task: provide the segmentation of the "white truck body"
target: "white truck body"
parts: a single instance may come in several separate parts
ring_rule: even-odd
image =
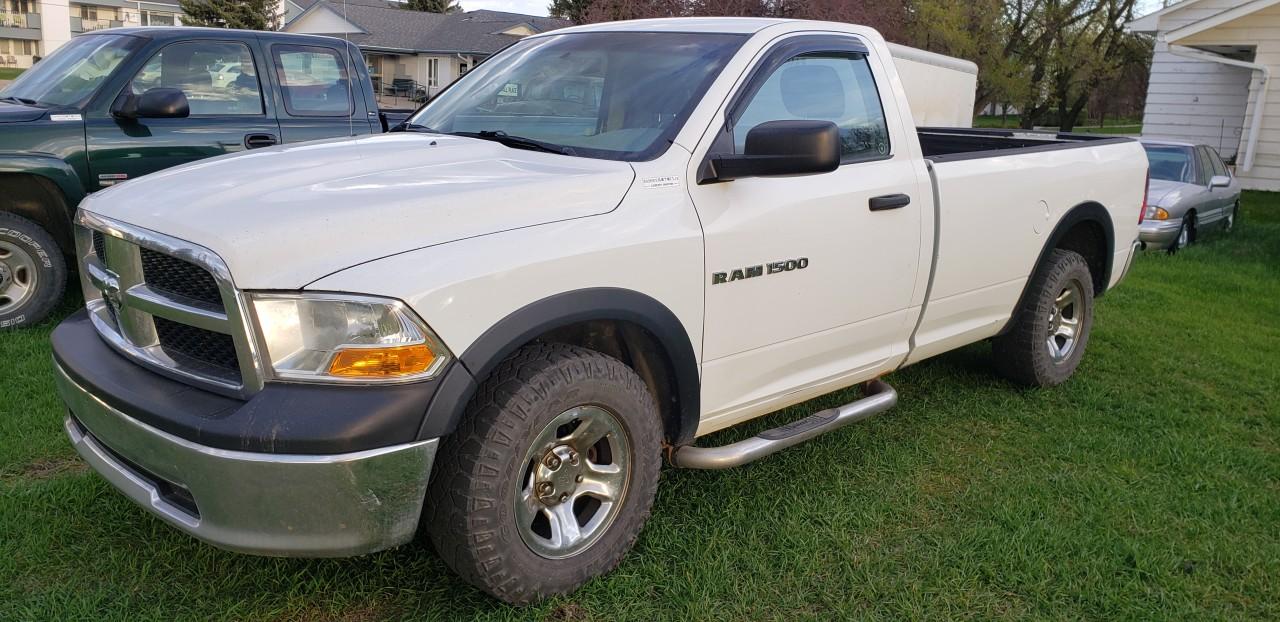
[[[171,169],[98,192],[83,203],[81,222],[106,236],[145,237],[155,231],[168,250],[190,243],[180,256],[211,266],[233,308],[228,311],[244,371],[262,375],[239,398],[285,386],[253,343],[262,324],[247,316],[245,292],[321,292],[397,299],[424,322],[468,375],[452,398],[463,405],[505,356],[574,322],[633,322],[664,345],[676,367],[667,374],[678,387],[650,386],[664,412],[675,411],[664,442],[679,449],[699,437],[832,391],[878,378],[905,365],[1009,331],[1040,267],[1060,248],[1084,258],[1091,276],[1090,299],[1120,281],[1131,263],[1144,201],[1146,158],[1136,140],[917,128],[904,83],[917,80],[929,57],[889,47],[873,29],[845,24],[755,19],[705,18],[638,21],[577,27],[529,38],[525,42],[590,33],[737,33],[743,40],[654,157],[623,162],[514,148],[482,138],[416,131],[268,148]],[[786,45],[828,41],[862,47],[882,104],[887,140],[869,146],[881,155],[816,174],[708,179],[707,170],[734,99],[751,82],[754,69]],[[224,547],[280,554],[346,554],[402,543],[404,528],[342,548],[287,540],[318,526],[301,521],[285,536],[211,534],[149,507],[178,527]],[[110,283],[87,277],[86,292],[98,331],[110,331]],[[930,109],[923,118],[956,121],[971,107],[972,84],[946,83],[962,93],[951,112]],[[632,300],[647,300],[678,328],[647,320]],[[435,441],[451,427],[411,446],[434,455]],[[84,234],[81,247],[87,267],[99,265]],[[83,403],[70,370],[67,403]],[[512,325],[539,309],[540,324]],[[458,84],[484,79],[483,64]],[[279,429],[307,426],[306,413]],[[418,513],[399,517],[413,530]],[[486,63],[499,67],[510,58],[501,54]],[[690,363],[680,369],[678,353],[688,351]],[[636,365],[646,379],[659,374]]]

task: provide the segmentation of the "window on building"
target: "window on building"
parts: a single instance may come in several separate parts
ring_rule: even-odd
[[[246,45],[239,43],[200,41],[175,43],[165,47],[153,56],[134,77],[130,84],[134,94],[141,94],[152,88],[180,88],[186,94],[192,116],[262,115],[264,111],[260,91],[260,86],[251,52]]]
[[[97,20],[98,16],[97,7],[86,5],[80,5],[80,16],[82,20]]]
[[[171,13],[147,10],[143,10],[140,17],[142,26],[171,26],[175,25],[175,14]]]
[[[439,86],[439,58],[429,58],[427,61],[427,83],[429,87],[435,87]]]
[[[748,132],[758,124],[778,120],[821,120],[834,122],[840,130],[843,163],[883,158],[889,154],[889,141],[886,121],[876,86],[865,55],[856,53],[824,52],[796,56],[781,64],[755,92],[751,101],[738,116],[733,128],[736,150],[742,153]]]
[[[353,112],[354,106],[346,64],[336,50],[321,47],[288,45],[277,45],[272,47],[276,70],[281,86],[285,106],[288,113],[295,116],[348,116]]]

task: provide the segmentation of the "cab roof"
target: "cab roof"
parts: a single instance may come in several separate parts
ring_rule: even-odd
[[[798,20],[771,18],[719,17],[680,17],[669,18],[644,19],[581,25],[553,31],[547,34],[555,34],[567,32],[618,32],[623,31],[642,32],[726,33],[731,34],[753,34],[767,27],[779,24],[802,21]]]

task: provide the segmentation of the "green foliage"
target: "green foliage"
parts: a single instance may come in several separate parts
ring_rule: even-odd
[[[568,19],[576,24],[584,23],[587,17],[587,13],[593,3],[593,0],[553,0],[548,7],[548,13],[552,16]]]
[[[459,0],[408,0],[404,8],[412,10],[435,13],[455,13],[463,10],[458,1]]]
[[[280,19],[276,11],[279,4],[274,0],[178,0],[184,15],[182,19],[183,25],[256,30],[280,30]]]

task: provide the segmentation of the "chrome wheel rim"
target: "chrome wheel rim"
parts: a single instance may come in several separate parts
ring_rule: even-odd
[[[8,313],[24,305],[34,294],[36,290],[38,276],[35,261],[25,249],[6,241],[0,241],[0,314]]]
[[[1046,343],[1051,358],[1055,363],[1061,362],[1068,358],[1076,346],[1083,317],[1083,295],[1081,285],[1073,281],[1065,287],[1056,298],[1049,317],[1048,335]]]
[[[629,435],[619,418],[607,409],[592,405],[583,405],[565,411],[548,423],[534,440],[521,463],[522,477],[515,492],[515,517],[521,538],[532,551],[545,558],[558,559],[574,556],[589,548],[605,533],[617,517],[628,489],[632,459]]]
[[[1184,224],[1179,231],[1179,232],[1176,244],[1179,249],[1184,248],[1188,245],[1189,237],[1189,229],[1184,222]]]
[[[1228,232],[1232,231],[1234,227],[1235,211],[1234,209],[1232,212],[1228,214],[1226,221],[1226,227],[1225,227]]]

